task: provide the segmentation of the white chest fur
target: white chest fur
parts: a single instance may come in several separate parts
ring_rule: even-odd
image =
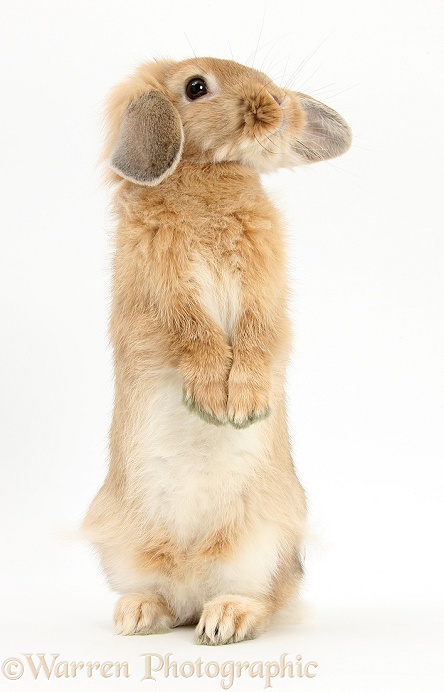
[[[227,268],[217,267],[212,267],[201,258],[193,260],[193,280],[197,288],[199,301],[204,309],[214,322],[229,336],[231,335],[241,306],[240,276]]]

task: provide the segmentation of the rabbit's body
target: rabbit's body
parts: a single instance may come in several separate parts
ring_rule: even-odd
[[[131,89],[135,112],[128,108],[116,168],[131,169],[115,195],[115,208],[119,221],[114,271],[111,335],[115,356],[116,402],[111,434],[110,473],[88,512],[84,525],[97,548],[111,585],[123,594],[114,613],[118,633],[150,633],[180,624],[198,623],[197,638],[200,643],[225,643],[255,636],[264,629],[270,617],[297,591],[302,573],[300,555],[305,519],[305,496],[293,469],[286,422],[284,380],[290,345],[283,232],[280,217],[262,188],[257,170],[238,161],[200,161],[185,144],[182,162],[177,161],[167,175],[161,171],[155,182],[137,183],[140,171],[132,165],[144,146],[133,142],[132,117],[139,128],[139,105],[145,113],[152,108],[151,97],[134,97],[135,85]],[[120,115],[131,98],[119,92]],[[165,107],[162,97],[152,96],[156,106]],[[274,113],[277,107],[276,98],[267,104]],[[135,153],[126,161],[128,147]]]

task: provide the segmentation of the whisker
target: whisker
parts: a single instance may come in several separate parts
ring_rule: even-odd
[[[284,76],[286,75],[287,71],[288,63],[291,55],[291,51],[288,55],[285,65],[284,72]],[[280,79],[283,78],[282,76]]]
[[[324,161],[328,165],[334,170],[342,174],[342,175],[351,176],[355,177],[361,180],[366,181],[363,177],[345,170],[327,160],[325,160],[316,152],[312,150],[306,145],[299,140],[296,140],[301,147],[306,151],[315,157],[320,161]],[[353,181],[349,176],[348,181],[356,186],[361,189],[365,189],[354,180]]]
[[[302,89],[314,76],[319,70],[322,65],[323,64],[320,64],[309,77],[302,82],[302,84],[298,84],[298,91],[302,90]]]
[[[269,136],[265,134],[265,137],[269,140],[272,145],[277,147],[278,149],[278,151],[276,152],[271,152],[273,153],[278,154],[282,153],[281,152],[278,147],[278,145],[274,142],[272,140]],[[275,132],[275,136],[277,136],[276,134]],[[273,134],[270,135],[273,136]]]
[[[285,58],[285,56],[284,56],[270,66],[270,68],[267,68],[267,72],[272,72]],[[288,57],[287,59],[287,64],[288,62]]]
[[[191,50],[194,56],[194,57],[198,57],[197,56],[193,48],[186,32],[184,32],[184,34],[187,40]]]
[[[247,64],[251,58],[255,58],[258,52],[262,51],[265,48],[272,43],[277,41],[292,34],[290,32],[286,32],[286,33],[282,34],[276,38],[270,40],[265,43],[259,48],[258,48],[251,54],[250,55],[245,62],[245,64]]]
[[[353,142],[353,149],[355,149],[359,148],[359,149],[373,153],[379,153],[381,152],[377,149],[374,149],[366,147],[361,146]]]
[[[272,154],[275,154],[280,152],[274,152],[266,148],[260,141],[253,132],[253,135],[255,139],[262,148],[268,152]]]
[[[259,50],[259,47],[262,36],[264,26],[266,11],[266,1],[264,5],[264,10],[262,20],[260,32],[257,44],[255,54],[254,52],[253,57],[252,68],[254,65],[254,60]],[[247,63],[248,65],[248,62],[250,58],[248,58]]]
[[[326,161],[331,167],[345,175],[355,177],[353,178],[357,178],[360,180],[365,181],[368,180],[364,177],[352,172],[342,168],[334,164],[329,161]]]
[[[260,96],[265,88],[271,83],[273,83],[281,79],[285,76],[285,73],[282,74],[282,75],[275,80],[271,78],[266,81],[263,85],[259,91],[257,95]]]
[[[274,48],[276,44],[280,39],[274,39],[274,40],[271,46],[267,52],[262,62],[260,69],[261,73],[264,69],[264,66],[267,59],[271,52]]]
[[[299,140],[295,140],[304,150],[316,158],[320,161],[324,161],[328,165],[335,170],[339,172],[343,175],[356,177],[361,180],[366,181],[363,177],[341,168],[330,161],[323,159],[321,155],[316,152]],[[353,183],[362,189],[362,187],[358,185],[355,181],[351,180],[349,181]]]
[[[309,154],[314,157],[321,161],[322,159],[321,155],[316,152],[304,143],[297,139],[293,140],[298,143],[302,148],[304,150]]]
[[[346,176],[355,175],[350,173],[350,172],[340,168],[329,161],[325,161],[332,169]],[[364,186],[360,185],[354,180],[349,177],[348,178],[348,182],[354,185],[360,189],[363,190],[367,189]],[[360,176],[355,176],[364,181],[366,180],[366,179]]]
[[[257,94],[258,97],[260,97],[260,96],[266,87],[271,83],[273,83],[274,80],[272,79],[270,79],[266,81],[265,84],[263,84],[261,88]]]
[[[287,84],[285,88],[289,88],[289,86],[294,80],[298,75],[303,68],[307,63],[325,43],[330,39],[334,32],[330,32],[317,47],[310,52],[307,56],[300,64],[297,68],[292,77]]]
[[[312,89],[310,90],[310,94],[318,93],[319,92],[336,85],[336,83],[332,83],[325,86],[321,87],[317,89]]]
[[[359,82],[355,84],[340,91],[333,94],[328,95],[328,98],[334,98],[345,92],[346,92],[361,85],[364,82]]]

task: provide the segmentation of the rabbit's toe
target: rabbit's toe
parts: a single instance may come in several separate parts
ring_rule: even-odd
[[[251,383],[243,382],[230,382],[229,386],[228,407],[228,420],[236,428],[244,428],[267,417],[270,413],[270,408],[267,395],[263,390],[254,387]]]
[[[117,602],[114,612],[114,621],[116,634],[123,635],[143,635],[167,632],[174,625],[174,618],[163,597],[157,594],[151,593],[132,593],[123,595]]]
[[[200,378],[185,384],[183,394],[183,402],[189,410],[198,415],[207,422],[217,425],[222,425],[228,423],[227,412],[227,383],[225,377],[218,379],[215,378],[211,380]]]
[[[205,604],[201,617],[195,632],[195,640],[197,644],[208,645],[220,645],[238,642],[248,639],[253,639],[261,633],[267,624],[267,613],[264,604],[254,598],[232,595],[226,595],[217,598]]]
[[[224,425],[227,421],[226,413],[222,410],[220,410],[217,416],[215,413],[211,412],[195,399],[191,394],[184,392],[183,397],[183,402],[188,409],[192,412],[195,413],[206,422],[216,425]]]

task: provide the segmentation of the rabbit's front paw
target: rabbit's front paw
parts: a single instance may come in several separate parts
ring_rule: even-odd
[[[189,410],[197,414],[205,421],[217,425],[222,425],[227,423],[228,374],[231,363],[231,357],[229,353],[227,358],[221,359],[216,362],[209,360],[203,364],[189,364],[182,372],[184,381],[183,396],[183,401]]]
[[[195,413],[207,422],[216,425],[222,425],[227,423],[226,402],[227,404],[226,386],[222,386],[212,383],[205,386],[185,386],[183,393],[183,402],[191,412]]]
[[[258,381],[257,377],[247,371],[233,368],[230,374],[228,386],[228,420],[235,428],[244,428],[267,417],[270,412],[270,407],[268,401],[268,389],[263,381]]]

